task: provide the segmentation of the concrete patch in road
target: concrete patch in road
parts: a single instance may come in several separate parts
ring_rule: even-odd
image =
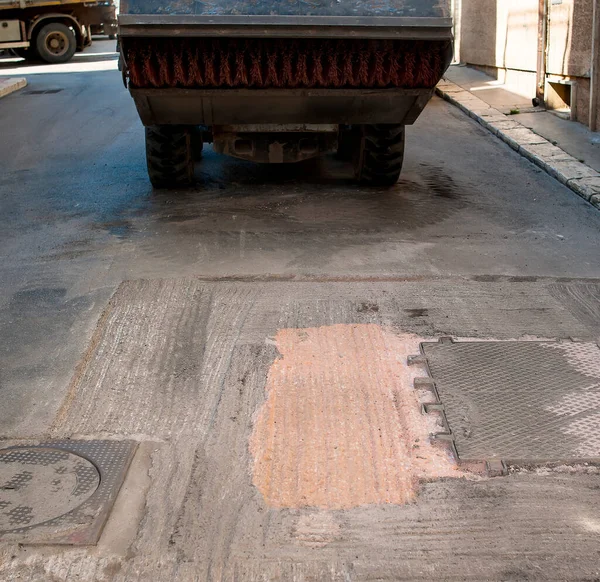
[[[266,384],[267,400],[259,411],[251,439],[254,482],[269,506],[283,508],[315,507],[323,509],[346,509],[372,504],[404,504],[415,500],[420,479],[430,480],[448,477],[464,477],[446,451],[430,442],[432,426],[420,411],[420,404],[412,383],[413,370],[407,365],[407,358],[416,348],[418,337],[398,334],[375,324],[339,324],[314,328],[278,330],[275,343],[281,355],[271,366]]]
[[[1,98],[23,88],[27,85],[27,80],[24,78],[10,78],[6,79],[0,79],[0,98]]]

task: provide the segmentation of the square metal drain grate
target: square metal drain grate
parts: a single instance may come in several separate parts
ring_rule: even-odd
[[[118,441],[98,440],[94,441],[56,441],[30,446],[25,445],[0,449],[0,540],[22,543],[88,545],[97,543],[129,467],[137,446],[134,441]]]
[[[596,343],[533,341],[504,341],[455,342],[444,338],[438,343],[423,342],[421,347],[460,460],[465,461],[502,460],[509,463],[600,460],[600,349]]]

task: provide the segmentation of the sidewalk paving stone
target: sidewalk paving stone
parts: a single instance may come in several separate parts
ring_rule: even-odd
[[[572,178],[567,185],[585,199],[591,201],[596,196],[600,196],[600,175],[597,176],[580,178]]]
[[[520,127],[518,128],[502,130],[504,131],[498,136],[512,148],[517,151],[518,151],[521,146],[526,145],[544,144],[547,140],[527,128]]]
[[[468,91],[444,78],[436,89],[437,94],[459,108],[524,157],[541,168],[564,185],[596,207],[600,209],[600,173],[578,160],[562,149],[523,125],[511,116],[505,115]]]
[[[0,80],[0,98],[25,87],[27,84],[26,78],[4,78]]]

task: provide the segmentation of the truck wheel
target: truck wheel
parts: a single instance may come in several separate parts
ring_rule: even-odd
[[[165,126],[149,126],[145,128],[146,134],[146,153],[148,172],[151,183],[156,188],[172,188],[190,186],[193,181],[193,171],[194,167],[191,143],[191,132],[189,126]]]
[[[405,131],[403,125],[380,124],[382,125],[363,125],[360,146],[355,167],[357,177],[361,184],[384,187],[391,187],[398,181],[402,168],[405,144]]]
[[[42,27],[37,34],[36,41],[36,47],[39,57],[43,60],[49,63],[63,63],[68,61],[72,58],[76,51],[77,45],[75,33],[72,29],[61,23],[53,22]]]

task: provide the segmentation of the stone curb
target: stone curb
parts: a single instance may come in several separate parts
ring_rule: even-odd
[[[11,93],[23,88],[28,84],[25,78],[7,78],[5,79],[0,79],[0,98],[1,98]]]
[[[508,116],[493,108],[467,90],[443,78],[436,88],[437,94],[460,109],[516,151],[600,210],[600,173],[579,161],[563,150],[518,122],[512,116]]]

